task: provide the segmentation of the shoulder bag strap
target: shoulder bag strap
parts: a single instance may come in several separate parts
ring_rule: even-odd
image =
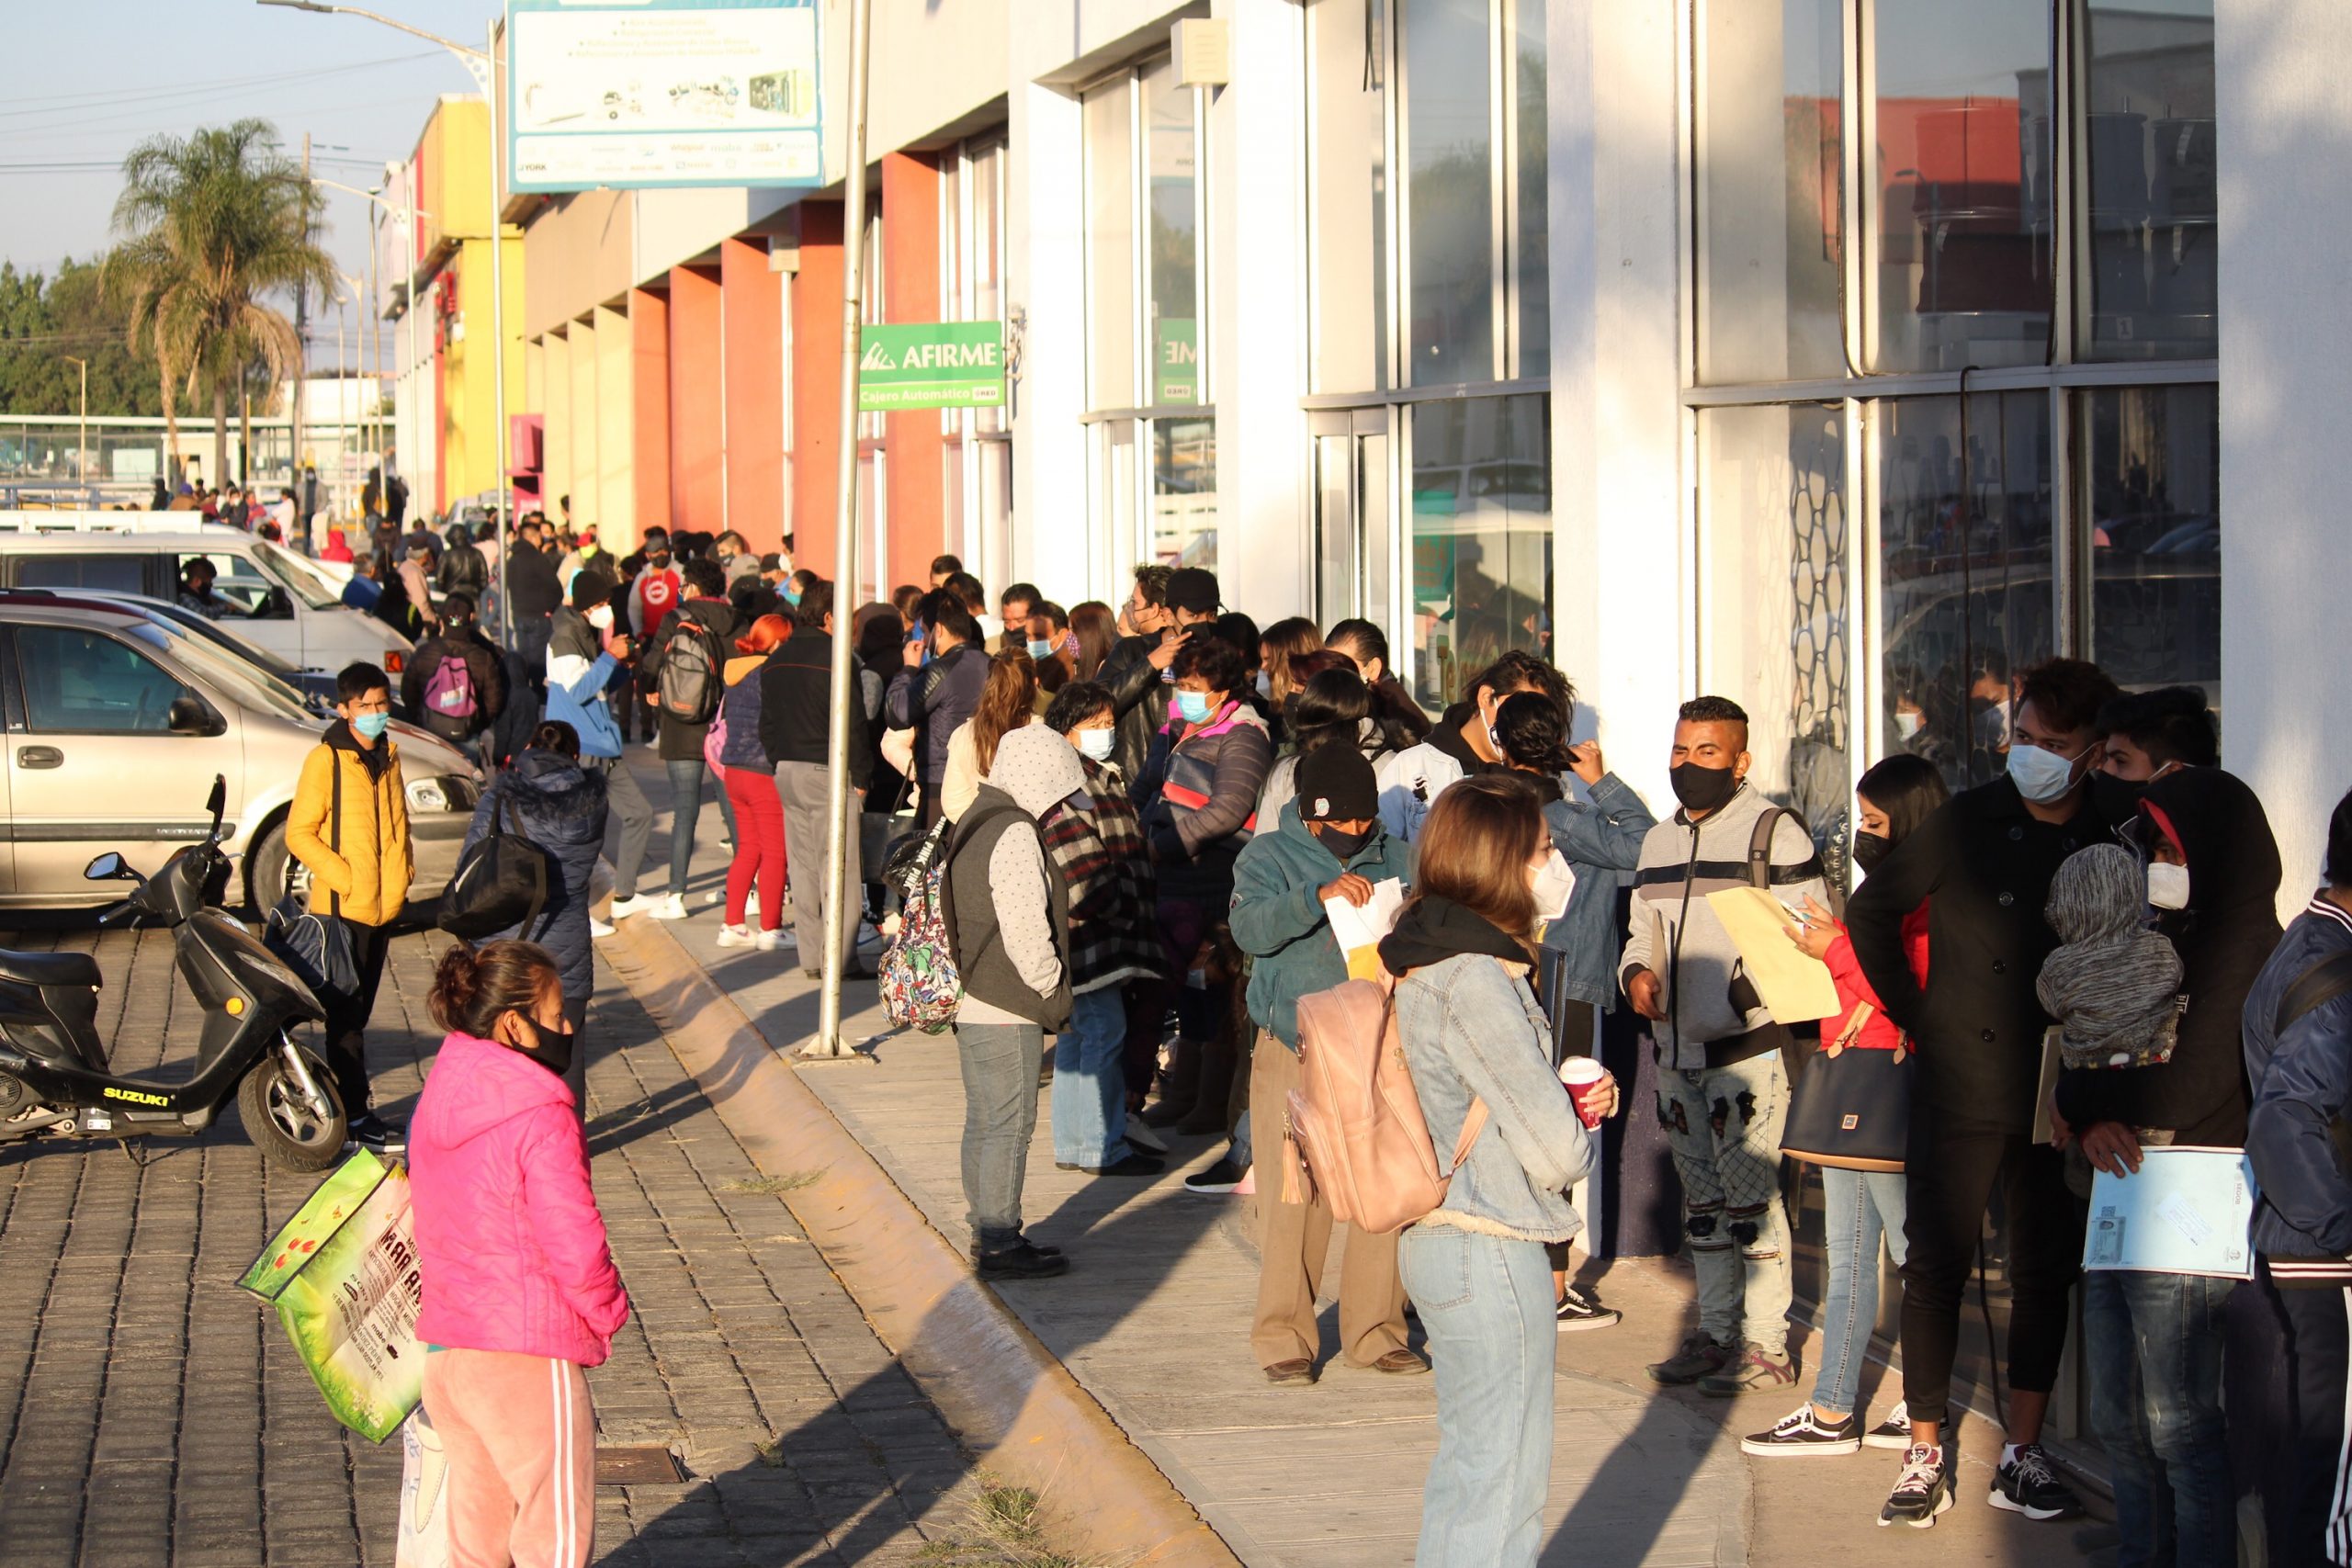
[[[331,794],[330,848],[340,857],[340,838],[343,788],[339,756],[332,747],[327,747],[331,773]],[[330,891],[330,913],[340,918],[340,897]]]
[[[1783,807],[1769,807],[1759,815],[1752,833],[1748,854],[1748,872],[1750,882],[1755,887],[1769,891],[1771,885],[1771,843],[1780,818],[1788,814]]]
[[[2281,999],[2274,1025],[2274,1041],[2299,1019],[2352,991],[2352,951],[2335,953],[2315,963],[2292,983]]]

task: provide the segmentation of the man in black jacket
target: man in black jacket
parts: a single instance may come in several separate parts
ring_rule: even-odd
[[[514,536],[511,557],[505,568],[516,651],[536,675],[543,670],[551,629],[549,616],[563,604],[563,591],[559,580],[557,554],[546,547],[544,519],[535,513],[526,515]]]
[[[2051,660],[2020,679],[2006,776],[1955,796],[1895,849],[1853,896],[1847,920],[1853,949],[1886,1014],[1919,1043],[1906,1177],[1908,1252],[1901,1330],[1912,1445],[1882,1519],[1926,1528],[1951,1501],[1953,1476],[1942,1441],[1962,1299],[1995,1181],[2001,1181],[2009,1235],[2008,1431],[1989,1502],[2035,1520],[2075,1512],[2080,1501],[2060,1480],[2038,1440],[2066,1337],[2069,1292],[2078,1271],[2084,1236],[2082,1208],[2065,1186],[2060,1152],[2032,1141],[2045,1015],[2034,982],[2057,940],[2043,913],[2057,866],[2081,848],[2112,840],[2131,804],[2129,789],[2098,773],[2097,713],[2118,691],[2105,672],[2082,660]],[[1924,993],[1905,957],[1902,922],[1928,900],[1931,962]]]
[[[828,747],[831,713],[834,583],[820,579],[808,582],[795,613],[795,633],[761,673],[760,724],[762,746],[774,767],[794,872],[792,881],[796,942],[807,976],[820,976],[825,950],[826,898],[831,887],[828,826]],[[871,774],[865,711],[853,687],[847,713],[851,826],[844,848],[852,858],[860,852],[855,823]],[[850,978],[871,977],[854,966],[860,878],[854,865],[839,934],[843,974]]]
[[[673,804],[669,894],[650,912],[655,919],[684,919],[688,913],[684,898],[700,814],[705,770],[704,746],[710,721],[695,722],[672,714],[661,702],[662,671],[673,653],[682,622],[691,623],[706,634],[705,651],[716,641],[716,658],[708,661],[708,699],[713,716],[721,692],[721,672],[741,626],[736,610],[726,596],[723,572],[715,561],[697,558],[680,569],[684,598],[662,618],[648,645],[639,671],[646,703],[654,708],[657,745],[670,782]],[[722,788],[718,797],[730,840],[734,833],[731,807]]]
[[[917,777],[922,795],[922,820],[927,829],[943,818],[942,788],[952,732],[975,715],[990,661],[981,644],[978,627],[959,596],[950,588],[933,590],[922,602],[917,619],[928,629],[926,639],[908,642],[903,650],[904,668],[892,678],[885,694],[885,716],[890,728],[913,729]]]
[[[401,677],[401,701],[415,723],[460,746],[490,770],[495,759],[483,753],[481,739],[491,731],[506,707],[509,687],[504,661],[499,650],[481,633],[477,623],[475,600],[465,592],[453,592],[445,599],[440,629],[414,648]],[[465,680],[435,682],[443,662],[455,659],[464,665]]]
[[[1157,735],[1166,724],[1173,695],[1169,669],[1194,629],[1212,625],[1217,618],[1220,592],[1216,575],[1201,569],[1172,570],[1159,565],[1139,566],[1125,615],[1133,634],[1114,644],[1096,679],[1110,691],[1117,716],[1114,761],[1131,782],[1140,776]]]

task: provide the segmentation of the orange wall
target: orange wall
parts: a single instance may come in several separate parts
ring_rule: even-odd
[[[831,579],[837,575],[834,548],[839,440],[843,254],[842,244],[842,209],[841,203],[810,201],[800,204],[800,268],[792,289],[794,362],[794,515],[797,518],[796,564]]]
[[[782,444],[781,277],[770,270],[766,243],[729,238],[719,246],[725,355],[727,511],[730,524],[759,551],[776,548],[786,526]]]
[[[721,383],[722,293],[718,278],[707,269],[681,266],[671,269],[668,320],[670,378],[667,427],[671,443],[669,472],[672,511],[676,526],[716,534],[724,530],[723,389]]]
[[[633,357],[632,393],[634,403],[632,432],[635,508],[640,530],[658,525],[667,528],[674,525],[670,473],[670,368],[667,296],[638,288],[631,290],[628,317]]]
[[[929,322],[941,319],[938,154],[890,152],[882,159],[885,320],[894,323]],[[888,471],[887,490],[889,582],[926,582],[929,562],[944,549],[944,434],[942,415],[935,409],[886,415]]]

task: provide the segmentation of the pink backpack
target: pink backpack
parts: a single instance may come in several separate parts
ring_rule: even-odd
[[[1338,1219],[1369,1233],[1390,1233],[1427,1216],[1444,1201],[1452,1175],[1466,1156],[1487,1122],[1488,1107],[1474,1098],[1451,1158],[1442,1170],[1402,1049],[1391,991],[1374,980],[1355,980],[1301,998],[1297,1006],[1301,1087],[1289,1092],[1284,1136],[1284,1201],[1321,1201]]]

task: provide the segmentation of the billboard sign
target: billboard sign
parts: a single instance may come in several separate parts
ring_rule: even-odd
[[[817,0],[509,0],[507,116],[510,187],[520,192],[557,193],[596,188],[818,186],[823,182]]]
[[[1005,358],[1002,323],[989,321],[867,325],[861,333],[858,406],[861,412],[895,412],[923,409],[1002,406],[1005,400]]]

